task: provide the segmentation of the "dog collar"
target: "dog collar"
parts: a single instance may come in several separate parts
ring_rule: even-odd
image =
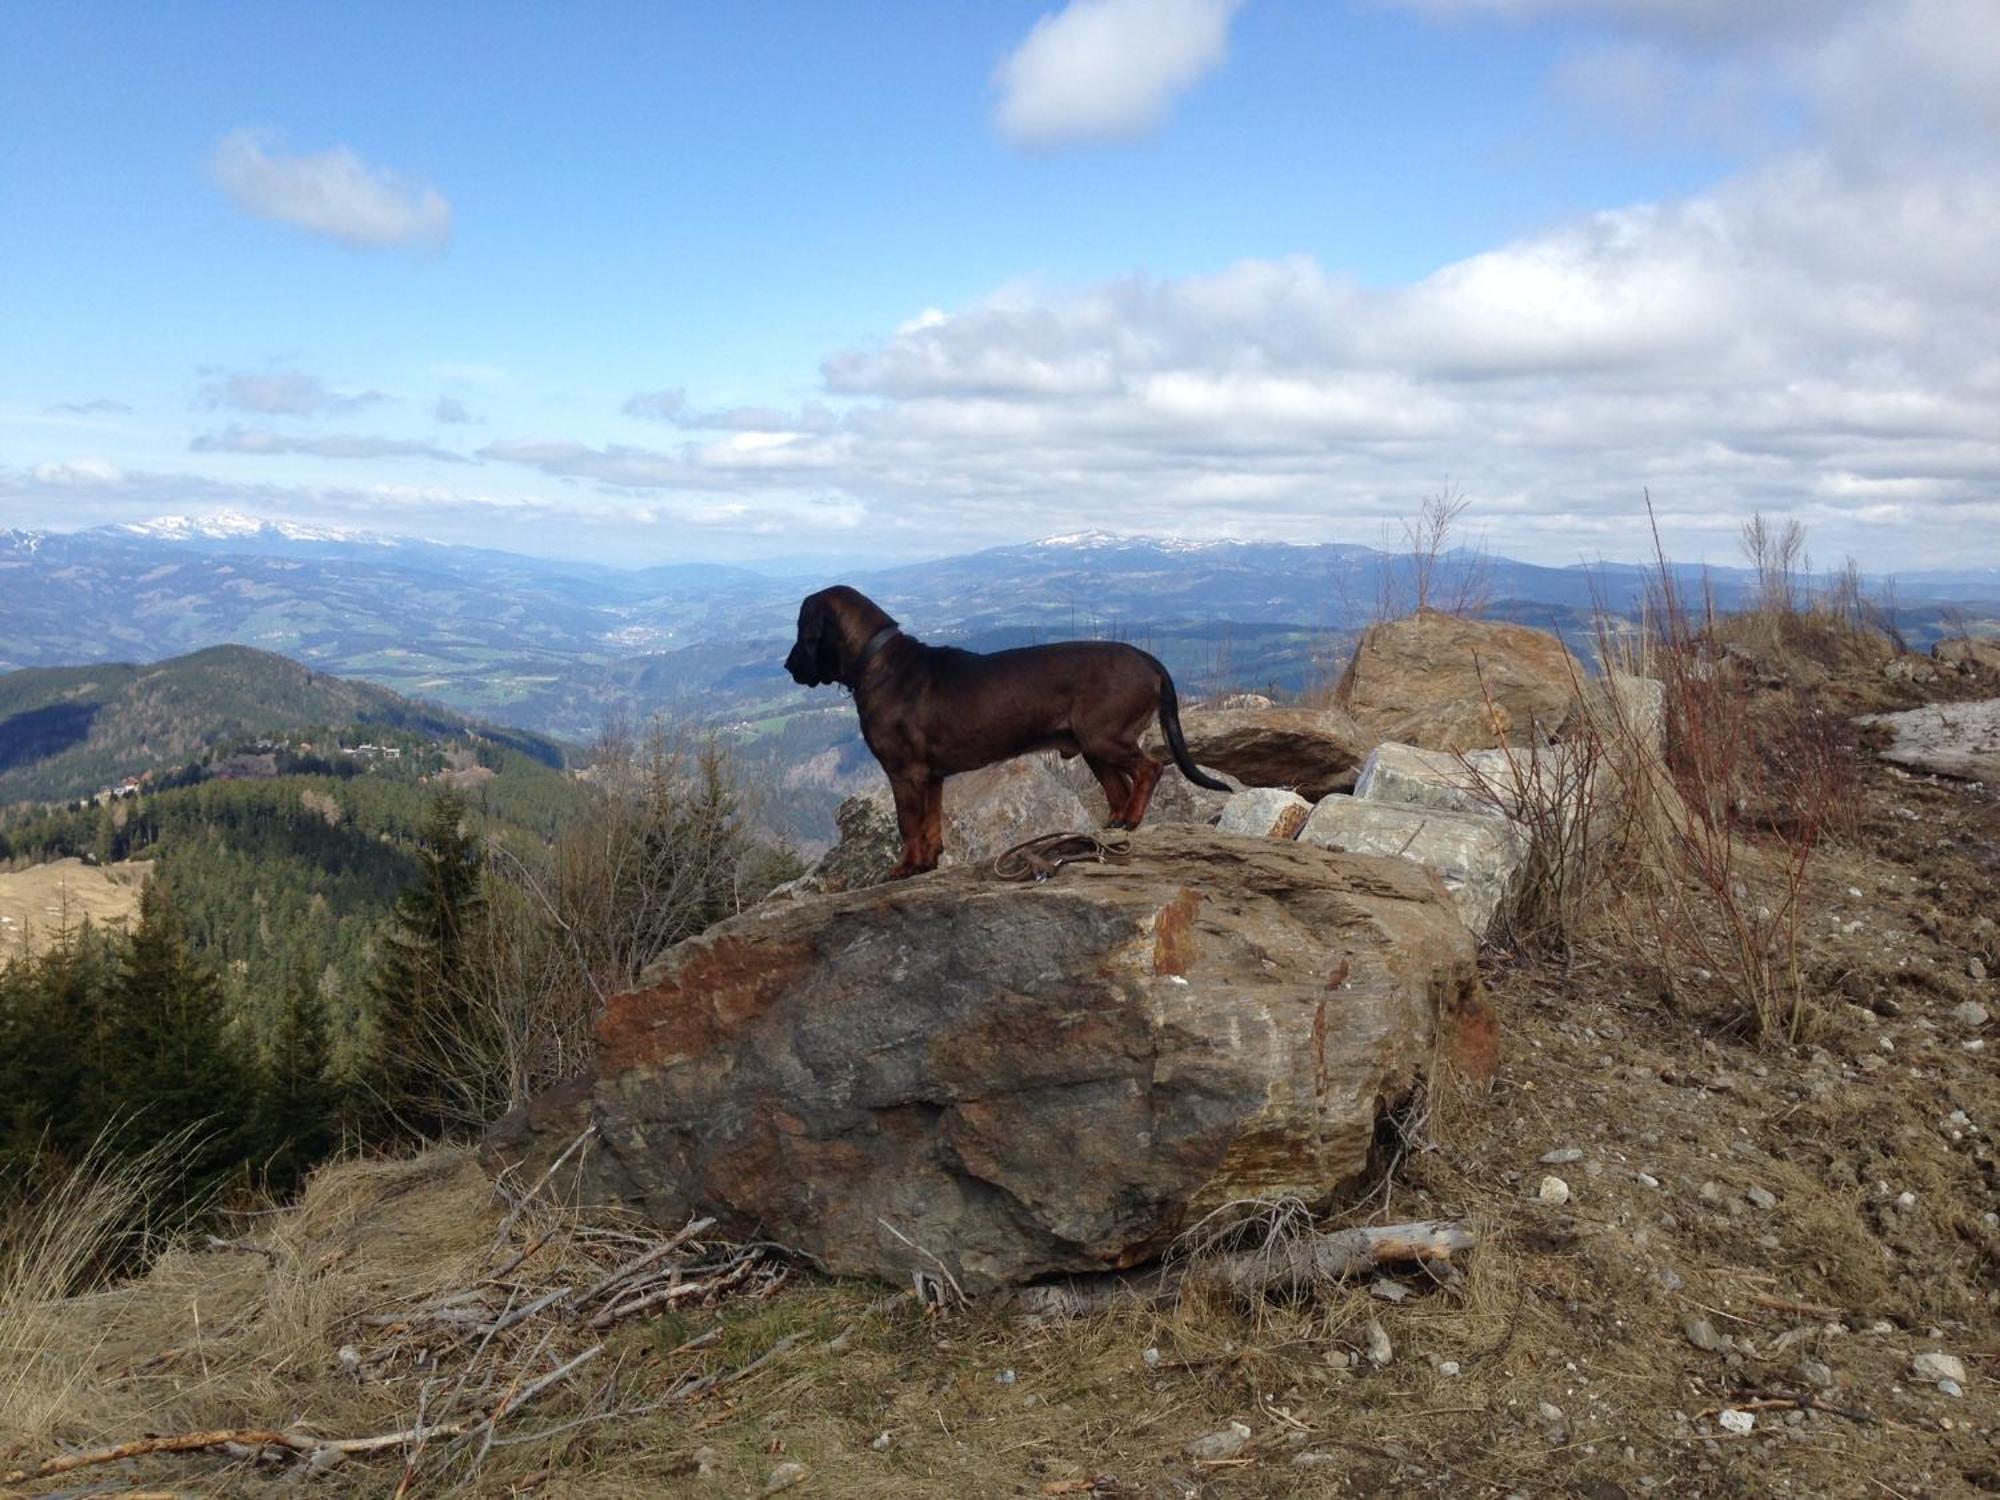
[[[857,680],[872,659],[888,642],[891,638],[900,633],[900,626],[891,624],[875,632],[859,651],[849,673],[850,677]]]

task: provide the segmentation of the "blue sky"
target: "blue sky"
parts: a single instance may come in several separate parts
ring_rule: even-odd
[[[1366,0],[1075,0],[1067,5],[12,7],[0,21],[0,343],[0,525],[65,526],[221,507],[611,560],[935,553],[1072,529],[1369,541],[1440,484],[1464,489],[1499,550],[1549,559],[1634,554],[1640,489],[1650,484],[1680,550],[1726,556],[1734,522],[1753,508],[1801,513],[1823,546],[1910,567],[2000,540],[1997,380],[1963,319],[1993,306],[1995,121],[1979,0]],[[1923,238],[1915,263],[1879,241]]]

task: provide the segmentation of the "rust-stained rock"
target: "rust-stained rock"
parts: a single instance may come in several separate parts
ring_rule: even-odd
[[[1296,790],[1309,801],[1351,787],[1359,764],[1378,736],[1370,736],[1341,708],[1220,708],[1185,710],[1180,718],[1190,753],[1199,764],[1226,772],[1247,787],[1270,786]],[[1146,743],[1151,754],[1164,755],[1156,728]]]
[[[1216,825],[1220,832],[1250,836],[1289,839],[1296,837],[1311,814],[1313,803],[1283,788],[1257,787],[1235,793],[1228,798]]]
[[[662,1225],[714,1213],[732,1234],[770,1236],[834,1270],[904,1282],[935,1255],[970,1292],[1058,1273],[1124,1268],[1155,1256],[1194,1218],[1230,1198],[1294,1192],[1322,1206],[1367,1181],[1379,1123],[1444,1056],[1476,1075],[1492,1070],[1495,1042],[1468,935],[1433,874],[1414,864],[1182,827],[1138,831],[1128,864],[1070,866],[1045,884],[1008,884],[966,867],[890,886],[763,906],[673,950],[637,991],[613,999],[602,1021],[587,1113],[602,1135],[583,1175],[588,1196],[629,1200]],[[533,1123],[517,1117],[493,1131],[490,1155],[535,1155]],[[571,1139],[580,1116],[572,1107],[543,1111]]]
[[[1554,635],[1525,626],[1426,612],[1373,626],[1364,634],[1335,692],[1335,699],[1368,733],[1371,743],[1389,739],[1432,750],[1467,750],[1526,743],[1538,732],[1547,737],[1563,723],[1586,671]]]

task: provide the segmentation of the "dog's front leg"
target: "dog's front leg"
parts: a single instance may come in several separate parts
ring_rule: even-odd
[[[898,776],[890,778],[902,844],[902,860],[888,873],[887,880],[901,880],[936,867],[936,856],[929,854],[927,832],[928,783],[924,777]]]

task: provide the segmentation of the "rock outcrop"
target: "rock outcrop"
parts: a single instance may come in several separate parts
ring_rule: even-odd
[[[1526,626],[1427,612],[1373,626],[1363,635],[1335,693],[1336,702],[1350,713],[1373,742],[1392,740],[1435,750],[1472,750],[1528,741],[1538,732],[1546,738],[1564,721],[1586,671],[1554,635]]]
[[[1950,669],[1964,676],[2000,676],[2000,639],[1961,636],[1938,641],[1932,646],[1931,655],[1940,668]]]
[[[1379,1124],[1444,1057],[1475,1076],[1491,1073],[1496,1043],[1468,935],[1434,875],[1414,864],[1189,828],[1147,828],[1134,835],[1129,863],[1071,866],[1046,884],[1007,884],[967,867],[888,887],[762,906],[674,949],[637,990],[613,999],[599,1027],[595,1073],[543,1107],[508,1118],[489,1138],[489,1157],[549,1160],[588,1118],[601,1135],[578,1180],[586,1200],[623,1199],[668,1226],[713,1213],[728,1232],[780,1239],[834,1271],[907,1282],[912,1271],[946,1269],[970,1293],[1049,1274],[1126,1268],[1158,1255],[1193,1218],[1234,1197],[1291,1193],[1323,1206],[1368,1179]]]
[[[2000,698],[1932,706],[1908,711],[1862,716],[1856,723],[1879,726],[1891,733],[1891,744],[1880,752],[1884,759],[1918,770],[1955,778],[1989,783],[2000,782]]]
[[[1303,843],[1352,853],[1394,857],[1420,865],[1439,876],[1468,932],[1480,937],[1487,935],[1512,896],[1532,844],[1524,831],[1513,821],[1499,815],[1450,810],[1431,806],[1372,801],[1337,795],[1320,800],[1297,837]]]
[[[1274,786],[1295,790],[1309,800],[1352,786],[1357,767],[1377,737],[1371,737],[1343,709],[1263,708],[1189,709],[1180,718],[1191,756],[1202,766],[1218,768],[1248,786]],[[1165,759],[1157,728],[1147,741],[1149,752]]]

